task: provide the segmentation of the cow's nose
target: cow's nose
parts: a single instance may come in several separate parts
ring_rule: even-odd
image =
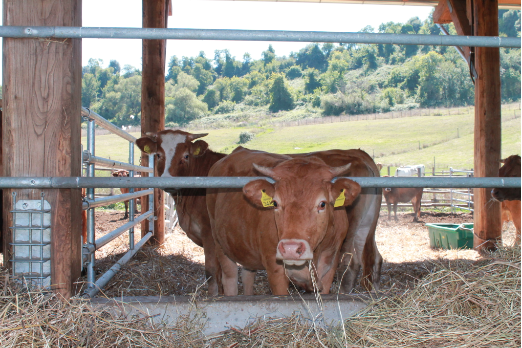
[[[276,259],[287,261],[301,261],[298,263],[304,263],[304,261],[313,259],[313,254],[310,247],[309,243],[307,241],[300,239],[282,239],[278,244],[277,248]]]

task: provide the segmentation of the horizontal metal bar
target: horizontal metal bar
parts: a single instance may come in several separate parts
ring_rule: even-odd
[[[51,260],[50,258],[45,258],[47,259],[12,259],[8,261],[13,262],[15,263],[17,262],[32,263],[43,263],[47,262]]]
[[[331,32],[303,31],[250,30],[210,29],[138,28],[123,28],[113,27],[97,28],[93,27],[23,26],[1,26],[0,31],[0,37],[21,38],[94,38],[147,39],[203,40],[275,41],[292,42],[324,42],[341,43],[419,45],[456,46],[495,47],[521,47],[521,38],[494,37],[488,36],[475,36],[403,34]]]
[[[126,162],[122,162],[108,159],[91,155],[87,152],[83,152],[83,158],[84,162],[89,162],[87,163],[98,165],[115,169],[123,169],[141,172],[153,172],[153,169],[146,167],[130,164]]]
[[[105,129],[131,142],[135,143],[137,139],[128,133],[113,124],[95,112],[82,106],[81,111],[81,115],[88,118],[93,119],[96,124]],[[1,32],[1,27],[0,30]]]
[[[99,198],[94,200],[86,199],[82,204],[82,209],[85,210],[92,208],[108,205],[114,203],[125,201],[132,199],[137,198],[155,193],[153,189],[147,189],[149,190],[144,190],[132,193],[116,195],[103,198]]]
[[[153,211],[152,209],[147,212],[141,215],[133,221],[130,221],[116,229],[103,236],[96,240],[94,245],[84,245],[84,249],[89,250],[87,251],[92,252],[99,249],[110,242],[116,238],[120,236],[131,228],[137,225],[149,217],[153,215]]]
[[[39,243],[21,242],[16,242],[12,243],[9,243],[10,245],[15,246],[46,246],[51,244],[51,242],[45,243]]]
[[[159,188],[241,188],[248,182],[259,179],[264,179],[273,183],[272,179],[265,177],[171,177],[167,178],[159,177],[140,177],[136,178],[124,177],[97,178],[81,177],[30,177],[26,178],[0,177],[0,189],[15,188],[40,189],[63,189],[86,188]],[[405,187],[456,188],[521,188],[521,178],[512,177],[504,178],[493,177],[481,178],[476,177],[470,178],[465,177],[459,178],[424,177],[420,178],[414,177],[348,177],[348,179],[358,182],[361,187],[378,188]]]
[[[474,202],[466,200],[459,199],[453,198],[452,197],[452,201],[455,201],[462,202],[470,204],[474,204]]]
[[[474,195],[475,194],[465,192],[461,192],[453,191],[452,194],[456,194],[469,196],[473,197]]]
[[[135,245],[134,249],[130,250],[115,264],[95,282],[94,287],[88,288],[84,295],[92,298],[104,287],[121,268],[125,264],[137,253],[140,249],[152,236],[152,232],[149,232]]]

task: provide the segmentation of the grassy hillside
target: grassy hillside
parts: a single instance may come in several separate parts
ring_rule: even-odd
[[[197,133],[210,133],[205,139],[214,151],[229,153],[238,146],[239,133],[249,131],[255,134],[254,139],[242,146],[277,153],[299,153],[338,148],[344,149],[360,148],[375,156],[375,161],[388,165],[426,164],[427,168],[431,168],[435,156],[437,170],[450,167],[459,168],[473,168],[473,113],[447,116],[424,116],[393,119],[362,121],[354,121],[293,127],[267,128],[233,128],[204,131],[193,131]],[[521,153],[521,118],[514,118],[510,112],[502,123],[502,157]],[[112,135],[105,135],[96,137],[96,155],[120,161],[128,161],[128,142]],[[139,151],[136,150],[135,163],[139,163]],[[85,149],[85,139],[81,140]],[[134,136],[139,137],[137,132]]]

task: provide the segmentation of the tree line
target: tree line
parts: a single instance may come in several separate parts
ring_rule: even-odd
[[[314,109],[326,116],[346,114],[359,114],[411,109],[419,107],[454,106],[472,105],[474,101],[474,88],[468,65],[453,47],[417,45],[311,43],[287,56],[278,56],[271,45],[262,54],[261,59],[255,60],[246,52],[240,61],[226,49],[215,51],[213,59],[206,57],[203,51],[196,57],[170,57],[165,80],[165,112],[167,126],[185,125],[191,121],[211,115],[230,114],[262,109],[272,113],[300,108]],[[141,71],[128,65],[121,68],[117,61],[110,61],[109,66],[103,69],[101,59],[90,59],[88,65],[83,67],[82,92],[82,105],[91,108],[117,125],[140,125],[141,99]],[[520,49],[501,48],[502,102],[519,101],[521,94],[521,58]],[[422,22],[417,16],[404,23],[387,22],[379,26],[377,33],[442,35],[431,17]],[[520,11],[499,10],[499,36],[520,36]],[[374,28],[367,26],[360,32],[375,32]],[[447,28],[451,34],[457,35],[451,23]]]

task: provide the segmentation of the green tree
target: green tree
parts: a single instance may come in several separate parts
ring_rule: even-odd
[[[203,95],[208,87],[209,86],[213,83],[213,75],[211,71],[205,69],[201,63],[196,63],[194,68],[193,71],[193,77],[198,81],[199,85],[197,91],[197,95]]]
[[[196,78],[183,72],[181,72],[178,76],[177,80],[177,84],[178,88],[186,88],[192,92],[196,92],[198,89],[199,83]]]
[[[271,63],[275,58],[275,51],[272,46],[271,44],[270,44],[267,50],[262,52],[262,59],[264,63],[265,66]]]
[[[215,108],[219,103],[219,93],[215,91],[217,90],[212,89],[208,89],[202,101],[206,103],[208,107],[209,110],[211,110]]]
[[[286,72],[286,76],[291,80],[298,78],[302,76],[302,71],[300,67],[296,65],[292,65]]]
[[[325,71],[327,68],[327,60],[325,55],[317,43],[307,45],[297,53],[296,64],[300,65],[303,70],[308,68],[312,68],[316,69],[320,71]]]
[[[165,122],[174,122],[182,125],[186,124],[195,119],[203,117],[208,111],[207,104],[201,101],[197,98],[195,93],[184,87],[179,88],[174,88],[166,99]]]
[[[273,83],[269,91],[270,93],[270,100],[269,111],[274,112],[282,111],[286,110],[290,110],[294,108],[294,101],[293,97],[288,88],[283,74],[276,74],[272,77],[273,79]]]
[[[109,67],[113,69],[113,73],[116,75],[119,75],[121,70],[119,62],[116,60],[110,60]]]
[[[82,80],[82,106],[90,108],[93,103],[96,102],[98,94],[98,90],[100,86],[100,83],[93,74],[89,73],[84,73]]]
[[[439,68],[440,64],[443,60],[443,57],[439,54],[435,52],[431,52],[423,56],[419,61],[419,84],[417,94],[417,99],[421,106],[424,107],[438,105],[442,99],[442,92],[443,80],[441,76]]]
[[[233,77],[230,81],[230,87],[232,95],[231,97],[231,101],[238,103],[242,102],[248,92],[248,87],[249,81],[245,78],[237,77]]]
[[[319,71],[315,69],[311,68],[313,69],[309,69],[305,70],[304,74],[305,88],[304,86],[305,93],[314,93],[314,91],[318,88],[322,87],[322,85],[319,79]]]

